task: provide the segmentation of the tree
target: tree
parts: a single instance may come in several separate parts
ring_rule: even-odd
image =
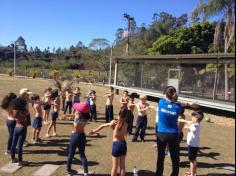
[[[25,40],[21,35],[16,41],[15,43],[16,45],[17,50],[20,52],[27,52],[27,46],[25,42]]]
[[[116,35],[116,39],[115,40],[116,44],[121,44],[119,43],[123,42],[124,38],[124,29],[120,28],[118,28],[115,35]]]
[[[84,46],[82,41],[79,41],[75,47],[77,49],[82,49],[86,47]]]
[[[219,23],[222,23],[222,20],[226,22],[225,26],[224,31],[222,31],[224,34],[224,40],[222,41],[224,44],[224,52],[226,52],[226,53],[230,50],[231,46],[232,45],[236,45],[232,43],[234,43],[235,33],[235,19],[234,15],[235,11],[235,0],[204,0],[206,1],[200,0],[198,5],[196,9],[192,12],[192,18],[195,18],[201,16],[203,20],[205,20],[211,17],[218,15],[222,16],[220,20],[219,19]],[[215,31],[219,34],[214,36],[217,37],[219,36],[217,35],[222,35],[217,30]]]
[[[109,76],[109,60],[107,56],[108,56],[110,52],[109,53],[110,49],[111,45],[110,45],[108,40],[103,38],[94,38],[89,45],[89,47],[93,50],[92,54],[96,62],[101,69],[106,72],[107,76]]]
[[[101,38],[96,38],[94,39],[90,42],[89,47],[90,48],[93,50],[102,50],[107,48],[111,45],[108,43],[110,43],[107,39]]]
[[[155,42],[153,44],[152,48],[149,49],[149,54],[155,55],[156,54],[191,54],[204,53],[208,53],[208,51],[210,47],[213,42],[215,25],[214,23],[203,22],[205,23],[194,24],[194,26],[181,28],[169,35],[162,36]]]
[[[235,52],[235,47],[234,49],[235,43],[235,15],[234,17],[235,11],[235,0],[205,0],[207,1],[200,0],[198,7],[193,11],[192,16],[194,17],[203,15],[202,16],[204,21],[210,17],[217,15],[223,15],[223,16],[221,20],[219,20],[219,24],[223,20],[226,21],[225,27],[223,32],[224,34],[224,40],[222,40],[222,44],[224,45],[224,52],[227,53],[231,50]],[[228,66],[229,65],[225,64],[225,100],[229,100],[228,89],[228,84],[229,86],[228,79]],[[218,38],[222,34],[220,31],[216,30],[217,33],[216,33],[215,37]],[[217,45],[221,45],[220,42],[216,43],[213,44]],[[215,49],[221,48],[220,47],[220,46],[215,47]],[[218,41],[216,38],[215,41]],[[217,50],[214,51],[217,52]]]

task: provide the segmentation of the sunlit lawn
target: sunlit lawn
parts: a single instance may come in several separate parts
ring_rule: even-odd
[[[235,162],[235,131],[235,127],[226,127],[210,123],[203,122],[202,127],[201,140],[202,146],[201,153],[199,157],[199,166],[198,175],[230,175],[228,171],[220,168],[223,166],[234,166]],[[72,128],[71,122],[65,121],[58,121],[58,137],[47,139],[44,138],[46,126],[43,127],[41,137],[43,140],[43,145],[39,146],[31,146],[25,149],[24,159],[30,162],[29,166],[23,168],[16,173],[15,176],[28,176],[45,164],[54,164],[62,166],[52,175],[58,176],[65,175],[65,170],[67,155],[67,148]],[[154,175],[156,160],[156,150],[153,146],[155,143],[154,124],[155,126],[155,113],[150,111],[149,118],[149,126],[145,143],[131,143],[131,137],[128,136],[127,172],[131,173],[134,166],[137,166],[139,170],[142,170],[139,175]],[[89,169],[99,175],[109,175],[111,168],[111,153],[112,129],[106,129],[101,132],[100,137],[87,137],[88,141],[86,151],[87,157],[89,161]],[[43,80],[21,79],[6,77],[0,77],[0,95],[1,99],[7,92],[18,92],[20,88],[26,87],[36,93],[42,94],[45,87],[52,86],[53,88],[53,81]],[[99,125],[104,122],[104,111],[105,99],[104,94],[105,88],[97,86],[87,85],[80,85],[83,94],[86,95],[89,89],[95,89],[98,96],[97,106],[98,106],[99,120],[98,124],[92,123],[87,126],[87,131]],[[0,145],[0,166],[2,166],[9,162],[9,158],[4,155],[6,148],[7,134],[7,130],[5,126],[6,116],[1,109],[0,112],[1,117],[0,126],[0,132],[1,136]],[[188,171],[188,166],[185,141],[182,144],[181,164],[180,175],[183,176],[186,171]],[[167,157],[165,165],[165,171],[164,175],[167,176],[170,174],[170,159]],[[119,96],[117,96],[115,100],[115,112],[119,111]],[[76,160],[73,166],[76,169],[81,168],[81,164]],[[31,141],[31,133],[32,129],[30,126],[28,136],[28,140]],[[79,154],[75,157],[79,160]],[[5,176],[9,174],[0,174],[0,175]]]

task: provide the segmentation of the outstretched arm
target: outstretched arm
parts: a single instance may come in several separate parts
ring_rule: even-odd
[[[200,108],[200,105],[198,105],[198,102],[194,101],[196,102],[191,102],[185,101],[187,102],[179,101],[177,102],[179,103],[183,106],[186,107],[190,107],[194,109],[196,109]]]
[[[92,135],[98,132],[107,127],[109,127],[113,125],[114,123],[114,121],[112,121],[112,122],[104,124],[100,126],[96,129],[90,131],[89,134],[90,135]]]
[[[178,119],[178,122],[183,122],[184,123],[191,124],[193,122],[182,119]]]

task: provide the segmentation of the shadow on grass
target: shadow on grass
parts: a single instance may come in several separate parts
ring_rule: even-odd
[[[142,170],[140,171],[139,171],[138,175],[141,176],[153,176],[156,174],[151,171]],[[110,174],[94,174],[97,176],[110,176]],[[130,172],[126,173],[126,176],[133,176],[134,174]]]
[[[98,139],[102,138],[106,138],[108,136],[104,135],[102,135],[98,134],[100,135],[91,136],[87,136],[87,138]]]
[[[203,152],[203,150],[209,150],[212,148],[206,147],[202,147],[199,152],[198,157],[203,157],[210,158],[214,160],[218,160],[217,159],[216,157],[220,156],[220,153],[215,152],[211,152],[207,153]],[[188,148],[186,147],[181,147],[180,150],[180,156],[188,156]]]
[[[235,166],[234,164],[224,163],[210,163],[198,162],[198,168],[213,168],[223,170],[230,171],[232,171],[228,169],[224,169],[224,167],[235,167]],[[181,168],[189,168],[189,162],[187,161],[183,161],[185,162],[181,162],[180,165]]]
[[[38,167],[42,166],[46,164],[59,165],[63,165],[63,166],[67,164],[67,161],[46,161],[42,162],[30,162],[28,166],[26,167]],[[91,166],[89,167],[99,165],[99,163],[95,161],[88,161],[88,166]],[[77,164],[82,165],[81,161],[75,158],[73,161],[73,164]]]
[[[208,173],[210,174],[198,175],[199,176],[235,176],[235,174],[231,173],[233,174],[226,174],[212,173]]]

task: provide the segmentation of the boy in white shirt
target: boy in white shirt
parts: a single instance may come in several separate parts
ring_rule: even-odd
[[[188,156],[190,163],[190,172],[185,174],[188,176],[196,176],[197,174],[197,158],[199,150],[200,144],[200,127],[201,129],[200,122],[203,120],[204,116],[203,112],[199,110],[192,112],[192,121],[178,120],[182,122],[188,123],[185,128],[189,129],[188,135],[187,136],[188,152]]]

